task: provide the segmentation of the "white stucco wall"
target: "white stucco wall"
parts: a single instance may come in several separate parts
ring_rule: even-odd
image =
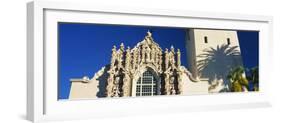
[[[97,89],[98,85],[98,82],[94,81],[90,81],[86,83],[81,81],[74,81],[76,82],[71,82],[71,87],[69,97],[69,99],[87,99],[92,98],[90,99],[97,98],[97,94],[98,88]]]
[[[208,92],[208,87],[209,85],[207,81],[203,82],[205,81],[202,81],[194,82],[190,80],[187,74],[183,74],[182,78],[183,82],[183,95],[187,95],[202,94],[207,94]]]
[[[194,53],[190,55],[189,61],[192,66],[190,66],[192,70],[191,69],[192,74],[198,74],[195,76],[200,76],[200,73],[197,73],[197,66],[196,62],[197,62],[201,59],[197,56],[206,52],[203,52],[207,49],[212,48],[216,49],[218,45],[219,46],[226,45],[227,43],[227,38],[231,39],[230,40],[230,44],[229,47],[238,46],[237,50],[240,52],[239,42],[238,38],[237,31],[225,30],[220,30],[202,29],[191,29],[187,32],[189,36],[189,40],[187,40],[187,46],[188,52]],[[242,65],[242,59],[238,59],[239,63],[236,65]],[[205,37],[207,37],[207,43],[205,43],[204,38]]]
[[[227,65],[230,68],[239,66],[243,66],[242,58],[241,55],[235,56],[230,56],[233,58],[224,59],[225,55],[222,55],[218,54],[216,59],[217,64],[214,66],[209,65],[208,69],[207,66],[203,71],[199,71],[199,66],[198,64],[200,60],[204,59],[203,57],[199,57],[199,55],[204,54],[206,50],[210,50],[212,48],[216,51],[218,51],[217,48],[223,46],[221,45],[226,45],[230,48],[237,46],[238,46],[236,49],[239,54],[240,52],[239,40],[238,38],[237,31],[227,30],[221,30],[201,29],[189,29],[189,31],[187,31],[188,36],[187,41],[187,47],[189,62],[190,65],[189,68],[195,78],[197,77],[201,80],[209,81],[209,84],[216,80],[215,85],[218,81],[217,88],[213,90],[213,91],[217,92],[224,88],[223,81],[218,77],[222,77],[226,82],[226,77],[230,69],[226,68]],[[207,42],[205,42],[205,37],[207,37]],[[227,39],[229,39],[230,44],[229,45]],[[224,73],[222,74],[216,74],[218,73]],[[219,52],[217,53],[221,53],[223,52]]]

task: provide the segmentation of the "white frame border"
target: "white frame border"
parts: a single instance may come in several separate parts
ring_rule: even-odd
[[[45,70],[44,65],[45,64],[44,59],[45,58],[44,49],[45,44],[44,41],[44,10],[49,9],[60,10],[83,11],[93,12],[110,13],[134,14],[148,16],[182,17],[199,18],[205,19],[226,20],[244,21],[255,22],[259,22],[268,24],[267,37],[265,37],[270,43],[266,46],[269,50],[272,45],[272,17],[266,16],[261,16],[251,15],[216,13],[187,11],[163,10],[156,9],[158,10],[149,9],[121,7],[103,6],[93,6],[93,4],[85,3],[80,2],[80,3],[51,2],[43,1],[35,1],[27,4],[27,119],[35,122],[38,121],[45,120],[72,119],[72,117],[67,115],[65,116],[59,115],[49,116],[44,113],[44,99],[46,96],[44,92],[44,88],[45,86],[44,82],[45,78],[44,74]],[[189,111],[219,109],[239,108],[268,106],[271,105],[267,102],[262,102],[245,104],[239,104],[239,101],[234,104],[221,104],[223,107],[203,105],[199,107],[194,107],[190,106],[186,108],[175,107],[174,109],[162,109],[162,111],[186,111],[187,108]],[[75,117],[74,119],[81,118],[92,117],[94,116],[85,114],[80,116]],[[268,53],[272,50],[259,54],[266,55],[266,58],[270,58],[272,56]],[[184,97],[170,97],[179,101],[184,98],[188,98],[183,96]],[[113,116],[117,116],[112,113],[108,115],[101,115],[97,117]],[[131,114],[129,112],[119,115],[126,115]],[[269,66],[267,61],[264,66]],[[262,71],[270,71],[267,68]],[[257,94],[255,98],[260,98]]]

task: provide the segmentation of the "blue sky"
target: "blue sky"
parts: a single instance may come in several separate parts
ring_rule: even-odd
[[[94,73],[110,62],[111,52],[112,46],[115,45],[119,48],[119,45],[123,42],[125,46],[134,47],[138,42],[142,41],[148,30],[152,31],[154,40],[159,44],[162,49],[170,48],[172,44],[175,48],[179,48],[182,52],[182,56],[181,60],[183,65],[187,66],[187,59],[185,45],[184,46],[185,38],[185,29],[181,28],[159,27],[133,26],[111,25],[92,24],[70,23],[59,23],[58,27],[59,31],[58,37],[59,41],[59,62],[58,60],[59,65],[58,72],[59,72],[58,91],[58,99],[67,99],[69,95],[70,87],[70,78],[80,78],[84,76],[93,77]],[[245,67],[252,67],[258,65],[258,42],[258,32],[244,31],[239,31],[238,33],[243,60]],[[245,49],[248,51],[244,53]]]

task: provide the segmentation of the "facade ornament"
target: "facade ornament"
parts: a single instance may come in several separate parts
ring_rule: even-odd
[[[180,67],[181,65],[181,53],[179,48],[177,51],[177,66]]]
[[[159,69],[158,67],[159,71],[162,71],[162,63],[163,57],[162,56],[162,52],[159,52],[158,57],[158,63],[157,61],[158,65]]]
[[[169,58],[171,66],[174,68],[175,64],[175,60],[174,53],[172,50],[169,54],[170,58]]]
[[[118,51],[118,67],[117,65],[118,69],[120,69],[124,66],[122,66],[124,59],[124,54],[125,48],[124,50],[124,45],[122,42],[120,45],[120,49]]]
[[[169,69],[168,68],[169,62],[170,61],[169,58],[169,53],[167,47],[165,50],[165,70]]]
[[[149,44],[153,43],[152,42],[151,40],[152,38],[152,34],[148,29],[147,34],[145,37],[145,41]]]
[[[114,45],[112,49],[111,62],[111,68],[113,68],[116,60],[117,59],[116,46]]]
[[[175,77],[173,76],[171,76],[170,83],[170,93],[171,95],[175,95],[176,94],[175,85]]]
[[[129,91],[130,81],[131,81],[129,75],[128,74],[130,73],[125,73],[124,79],[123,80],[123,84],[122,88],[123,92],[123,97],[131,96],[130,95],[130,89]]]
[[[154,72],[161,76],[159,76],[160,81],[164,83],[163,89],[160,93],[168,95],[181,94],[182,92],[182,73],[185,73],[180,69],[181,65],[180,58],[181,60],[181,54],[179,48],[175,53],[174,48],[172,45],[170,51],[166,48],[164,52],[162,50],[157,44],[153,42],[152,34],[148,30],[146,38],[135,47],[131,49],[129,47],[125,50],[123,42],[120,45],[120,49],[116,49],[116,46],[113,46],[112,51],[110,68],[107,72],[108,74],[106,90],[106,97],[124,97],[131,96],[132,92],[131,93],[131,88],[134,78],[134,74],[143,74],[137,72],[143,69],[147,69],[147,67],[153,67]]]
[[[155,49],[153,45],[151,48],[151,53],[150,51],[151,56],[150,54],[151,58],[150,60],[153,64],[155,60]]]
[[[114,86],[113,89],[113,93],[112,97],[119,97],[120,93],[119,88],[118,86]]]
[[[130,47],[128,47],[126,51],[126,56],[125,65],[125,69],[127,70],[131,69],[130,68],[131,63],[130,65],[131,58]]]
[[[183,72],[179,71],[177,73],[178,79],[177,77],[178,81],[177,79],[178,85],[178,94],[182,94],[183,92],[183,86],[182,77],[182,73]]]
[[[146,54],[145,52],[146,56],[145,62],[146,60],[146,62],[150,62],[150,55],[151,49],[148,47],[146,47]]]
[[[113,88],[112,92],[113,91],[112,97],[119,97],[120,96],[120,92],[119,87],[120,77],[116,77],[114,83]]]
[[[165,93],[166,95],[170,95],[170,75],[169,74],[165,72]]]
[[[133,52],[133,61],[132,68],[133,70],[136,69],[136,65],[138,64],[138,52],[139,51],[135,50]]]
[[[145,54],[146,52],[145,45],[140,46],[142,47],[141,52],[142,50],[141,55],[141,62],[145,62]]]
[[[123,53],[125,51],[125,47],[123,43],[121,43],[120,45],[120,49]]]
[[[113,84],[116,85],[118,85],[120,80],[120,77],[116,76],[118,77],[115,77],[115,80]]]
[[[147,31],[147,36],[150,37],[152,37],[152,32],[151,34],[150,30]]]
[[[154,62],[157,66],[158,70],[159,68],[159,63],[160,59],[159,52],[156,48],[155,50],[155,54],[154,59],[155,61]]]
[[[117,65],[119,65],[117,67],[119,71],[122,67],[123,57],[123,52],[118,52],[118,56],[117,61],[118,59],[117,63],[118,61]]]
[[[174,55],[175,53],[174,48],[172,44],[171,49],[171,51]]]

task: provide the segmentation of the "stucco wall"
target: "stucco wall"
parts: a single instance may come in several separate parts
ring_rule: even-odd
[[[85,99],[92,98],[90,99],[97,98],[98,84],[98,82],[94,81],[90,81],[87,83],[80,81],[76,81],[78,82],[73,82],[71,83],[71,87],[69,97],[69,99]]]
[[[191,81],[187,75],[185,74],[184,73],[182,77],[183,83],[183,95],[187,95],[202,94],[206,94],[208,93],[208,89],[209,85],[207,81],[201,81],[195,82]]]
[[[193,75],[201,80],[207,81],[211,84],[216,84],[218,85],[215,91],[219,88],[223,88],[222,85],[228,83],[226,77],[230,69],[239,66],[243,66],[242,59],[240,51],[239,42],[238,38],[237,31],[225,30],[219,30],[199,29],[191,29],[187,32],[188,34],[189,40],[187,40],[187,44],[191,44],[187,46],[188,52],[191,52],[188,57],[191,65],[191,71]],[[228,51],[236,52],[236,55],[231,55]],[[205,41],[205,37],[207,38],[207,42]],[[235,50],[229,50],[233,48]],[[228,40],[229,38],[229,44]]]

